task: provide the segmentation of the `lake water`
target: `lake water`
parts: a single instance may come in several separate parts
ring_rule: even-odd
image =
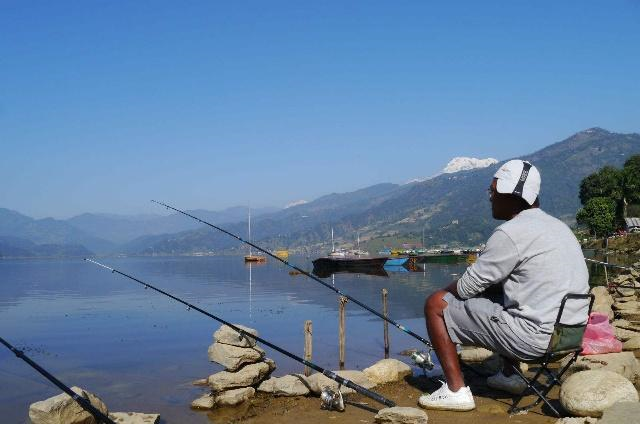
[[[163,423],[208,423],[212,420],[206,413],[190,410],[189,403],[203,393],[203,389],[190,385],[192,381],[221,370],[221,366],[208,362],[207,351],[219,323],[151,290],[147,290],[130,280],[81,260],[1,260],[0,265],[0,336],[21,349],[34,360],[69,386],[77,385],[99,395],[112,411],[160,412]],[[258,329],[261,337],[299,356],[304,356],[304,320],[313,320],[314,362],[324,368],[338,369],[338,295],[303,275],[291,276],[285,266],[271,259],[266,265],[252,265],[250,284],[248,266],[237,256],[173,257],[105,258],[101,262],[157,286],[226,320]],[[425,297],[463,273],[464,264],[428,264],[422,272],[389,273],[389,277],[354,274],[336,274],[334,284],[344,292],[377,310],[381,310],[381,289],[388,288],[389,315],[419,335],[426,335],[422,312]],[[28,423],[28,404],[61,393],[58,389],[4,347],[0,345],[0,415],[2,423]],[[354,303],[347,303],[346,367],[361,369],[383,358],[383,322]],[[419,342],[390,325],[391,356],[406,361],[398,352],[411,348],[420,348]],[[302,365],[266,347],[267,354],[277,362],[276,376],[304,370]],[[312,268],[307,258],[293,257],[289,261],[307,269]]]

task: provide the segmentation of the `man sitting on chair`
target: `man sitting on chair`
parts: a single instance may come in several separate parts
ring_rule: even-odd
[[[507,221],[497,227],[487,242],[484,251],[459,280],[431,295],[425,302],[425,317],[429,336],[442,367],[446,381],[437,391],[420,396],[419,404],[425,408],[469,411],[476,407],[469,387],[465,386],[455,344],[480,346],[498,353],[505,359],[504,369],[486,380],[490,387],[517,394],[526,389],[526,384],[518,375],[514,374],[510,364],[540,358],[548,346],[556,317],[563,297],[568,293],[588,293],[588,273],[580,246],[570,229],[562,222],[539,209],[538,195],[541,179],[538,170],[527,161],[511,160],[502,165],[495,174],[489,189],[493,218]],[[570,324],[586,321],[587,306],[568,304],[563,315]],[[492,285],[501,285],[504,293],[502,303],[496,303],[479,295]]]

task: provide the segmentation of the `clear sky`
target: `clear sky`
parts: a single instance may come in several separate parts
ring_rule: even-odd
[[[599,126],[615,132],[640,132],[640,2],[635,0],[589,1],[467,1],[463,2],[389,1],[55,1],[1,0],[0,5],[0,205],[34,217],[67,217],[84,212],[137,213],[161,212],[148,201],[156,198],[183,208],[219,209],[235,205],[278,206],[300,199],[310,200],[327,193],[349,191],[382,182],[400,182],[437,173],[453,156],[508,158],[532,152],[588,127]]]

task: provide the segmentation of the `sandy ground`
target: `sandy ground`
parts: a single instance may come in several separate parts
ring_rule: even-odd
[[[270,395],[259,393],[255,398],[239,407],[214,410],[207,414],[211,423],[243,423],[260,424],[273,423],[292,424],[347,423],[374,423],[374,416],[383,406],[368,398],[358,394],[345,396],[348,403],[344,412],[328,411],[320,409],[320,400],[316,397],[276,398]],[[430,423],[457,424],[469,423],[478,424],[501,423],[520,424],[554,423],[557,419],[545,408],[538,406],[528,413],[509,417],[507,410],[513,399],[509,395],[492,390],[486,386],[484,377],[478,375],[468,374],[465,379],[471,387],[475,397],[476,409],[470,412],[427,411]],[[417,399],[425,391],[433,391],[439,387],[439,383],[420,377],[412,377],[403,381],[375,387],[374,391],[394,401],[400,406],[417,407]],[[561,410],[558,401],[558,389],[553,390],[550,397],[555,407]],[[535,397],[529,397],[524,400],[533,401]]]

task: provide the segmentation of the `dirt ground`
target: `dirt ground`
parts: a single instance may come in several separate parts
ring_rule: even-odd
[[[356,423],[373,423],[376,411],[385,407],[362,395],[354,394],[345,396],[347,403],[345,412],[328,411],[320,409],[320,401],[318,397],[277,398],[260,392],[255,398],[240,407],[214,410],[208,414],[209,421],[217,424],[238,422],[253,424],[280,423],[285,424]],[[510,417],[507,410],[512,401],[512,396],[487,388],[484,377],[477,375],[466,375],[466,382],[470,385],[476,401],[476,409],[470,412],[426,411],[430,423],[455,424],[471,423],[476,424],[532,424],[553,423],[557,420],[548,409],[538,406],[528,413]],[[412,377],[402,381],[375,387],[374,391],[396,402],[398,406],[417,407],[417,399],[425,391],[431,392],[437,389],[440,383],[420,377]],[[558,389],[554,390],[550,396],[555,407],[561,410],[558,400]],[[535,397],[528,397],[525,401],[533,401]]]

